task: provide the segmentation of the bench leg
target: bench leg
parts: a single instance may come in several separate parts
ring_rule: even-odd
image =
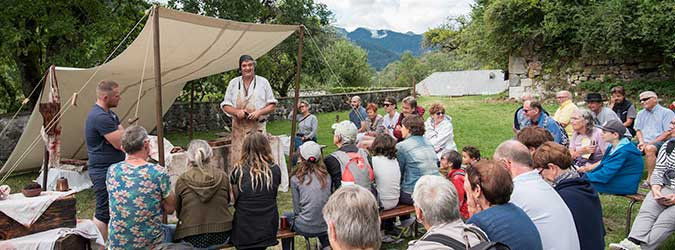
[[[632,219],[631,221],[632,210],[633,206],[638,202],[635,200],[631,200],[629,203],[628,209],[627,212],[626,221],[625,232],[626,238],[628,237],[631,229],[631,225]]]

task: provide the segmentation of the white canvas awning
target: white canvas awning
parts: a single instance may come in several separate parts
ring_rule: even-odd
[[[159,7],[160,54],[161,52],[163,112],[167,111],[188,81],[238,68],[238,58],[243,54],[248,54],[255,58],[263,55],[280,43],[300,27],[296,25],[272,25],[237,22],[192,14]],[[138,124],[151,131],[155,126],[155,90],[152,33],[152,19],[148,18],[142,31],[129,47],[118,56],[107,63],[97,67],[85,69],[61,67],[56,67],[56,76],[60,89],[62,110],[66,110],[60,120],[62,131],[61,157],[66,158],[82,159],[87,157],[84,135],[85,118],[96,99],[95,92],[96,86],[102,79],[113,80],[120,84],[121,97],[120,106],[114,109],[124,126],[127,120],[134,117],[141,79],[144,70],[144,77],[138,114],[140,118]],[[19,171],[39,168],[42,163],[44,144],[39,137],[42,124],[42,118],[36,106],[17,145],[0,172]],[[69,106],[69,98],[77,92],[77,106]]]

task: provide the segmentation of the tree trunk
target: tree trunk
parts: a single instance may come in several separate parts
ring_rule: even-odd
[[[21,84],[21,88],[23,93],[25,97],[30,98],[29,106],[31,110],[38,101],[39,95],[39,90],[35,91],[32,96],[29,96],[36,85],[40,84],[41,87],[45,83],[39,83],[45,70],[40,67],[40,59],[39,52],[33,50],[29,50],[26,55],[20,53],[14,57],[19,73]]]

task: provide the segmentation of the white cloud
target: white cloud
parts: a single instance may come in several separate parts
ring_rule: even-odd
[[[445,23],[448,17],[454,17],[469,14],[473,0],[316,0],[316,2],[326,4],[328,8],[335,14],[335,21],[334,25],[345,28],[350,31],[359,27],[363,27],[373,29],[387,29],[402,32],[412,31],[419,34]]]

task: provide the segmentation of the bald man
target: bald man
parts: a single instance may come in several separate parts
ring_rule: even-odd
[[[350,105],[352,109],[350,113],[349,114],[349,118],[352,123],[359,129],[361,128],[362,124],[366,121],[367,117],[367,113],[365,109],[362,105],[362,101],[360,97],[358,96],[353,96],[350,101]]]

